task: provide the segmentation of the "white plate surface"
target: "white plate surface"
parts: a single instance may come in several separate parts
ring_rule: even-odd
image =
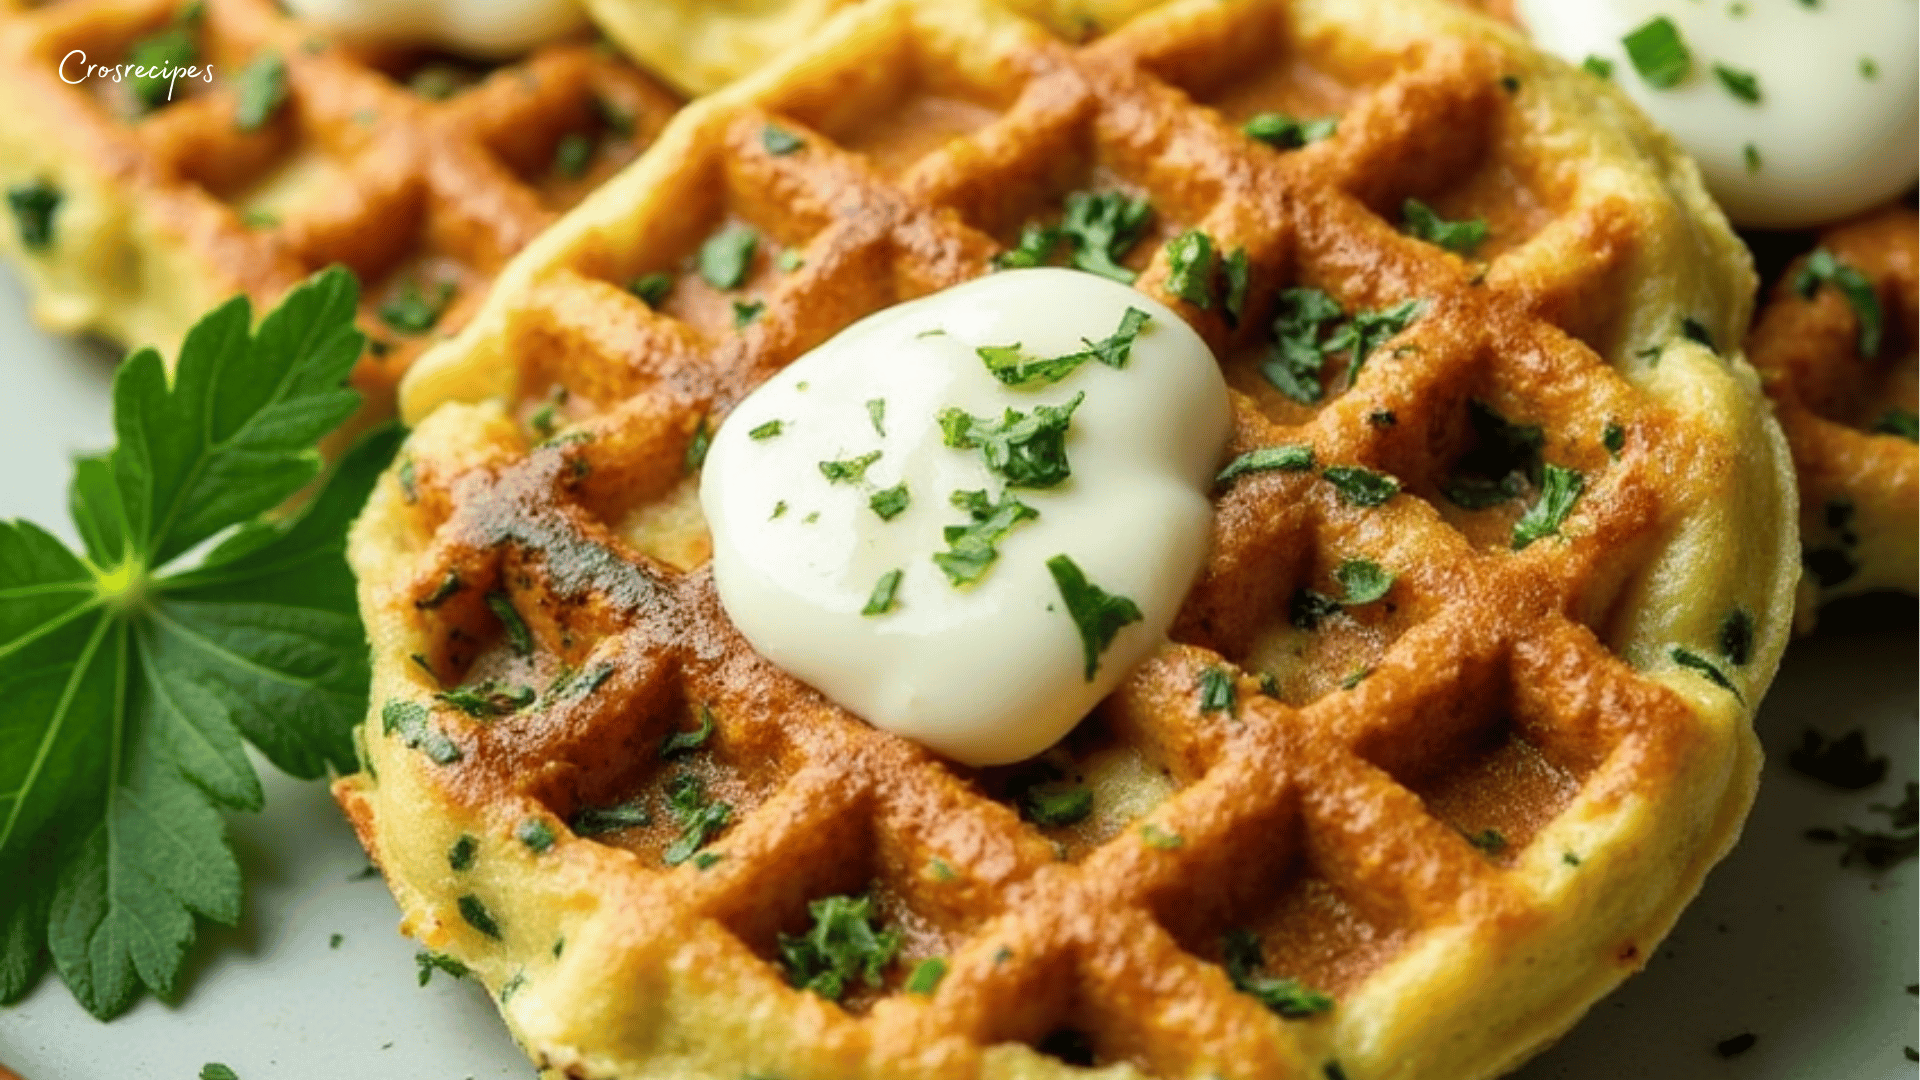
[[[1916,982],[1916,864],[1912,860],[1878,877],[1838,867],[1836,850],[1804,841],[1806,827],[1881,823],[1868,804],[1893,801],[1916,772],[1916,680],[1920,675],[1913,603],[1898,600],[1857,604],[1828,616],[1820,633],[1794,645],[1759,720],[1770,758],[1758,803],[1740,843],[1644,971],[1599,1005],[1563,1041],[1516,1075],[1516,1080],[1697,1080],[1890,1080],[1917,1076],[1902,1047],[1917,1046],[1915,1002],[1904,988]],[[416,985],[413,945],[396,934],[397,911],[378,879],[358,878],[366,860],[322,785],[289,781],[255,758],[265,780],[266,810],[231,818],[248,892],[239,927],[206,929],[175,1005],[146,999],[110,1025],[91,1020],[51,975],[19,1007],[0,1011],[0,1062],[30,1080],[192,1080],[208,1061],[226,1062],[245,1080],[526,1078],[532,1072],[479,989],[438,974],[425,989]],[[7,276],[0,298],[0,518],[29,517],[71,541],[64,500],[72,455],[108,444],[111,358],[104,350],[39,334],[26,318],[20,284]],[[1809,726],[1834,736],[1857,727],[1892,761],[1887,782],[1865,793],[1835,793],[1784,768],[1786,752]],[[1751,1051],[1727,1060],[1714,1050],[1719,1041],[1749,1031],[1758,1037]]]

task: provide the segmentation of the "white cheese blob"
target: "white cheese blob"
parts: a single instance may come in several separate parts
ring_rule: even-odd
[[[1800,0],[1519,0],[1518,13],[1538,45],[1576,64],[1593,55],[1613,64],[1612,79],[1698,160],[1712,193],[1736,224],[1753,227],[1805,227],[1831,222],[1889,200],[1913,186],[1920,171],[1920,5],[1914,0],[1825,0],[1811,5]],[[1691,74],[1672,89],[1656,89],[1636,70],[1622,43],[1623,38],[1660,15],[1673,20],[1692,57]],[[1757,78],[1759,101],[1743,101],[1715,76],[1715,63]]]
[[[578,0],[284,0],[287,7],[295,16],[354,40],[392,44],[437,46],[459,54],[491,59],[511,57],[572,32],[586,23]]]
[[[1002,764],[1030,757],[1055,742],[1159,645],[1207,556],[1212,516],[1209,491],[1231,423],[1226,386],[1206,343],[1171,310],[1127,287],[1091,274],[1058,268],[1001,272],[869,316],[797,360],[742,401],[714,436],[703,469],[700,500],[713,537],[713,574],[725,611],[757,651],[865,720],[970,765]],[[1035,405],[1063,406],[1081,394],[1063,443],[1072,475],[1053,488],[1010,490],[1039,516],[1011,527],[983,578],[957,587],[932,556],[950,550],[943,531],[974,520],[950,500],[956,491],[982,491],[994,502],[1009,488],[978,450],[948,447],[937,416],[950,407],[999,421],[1009,408],[1033,417]],[[1025,355],[1054,359],[1113,336],[1131,306],[1149,316],[1123,369],[1090,359],[1056,383],[1010,388],[992,376],[977,349],[1018,344]],[[1143,617],[1119,630],[1087,679],[1081,634],[1046,563],[1065,554],[1096,588],[1136,603]],[[820,463],[853,461],[878,450],[861,480],[829,481]],[[893,570],[901,572],[891,611],[867,616],[878,583]],[[874,496],[904,483],[909,505],[887,520],[872,507]]]

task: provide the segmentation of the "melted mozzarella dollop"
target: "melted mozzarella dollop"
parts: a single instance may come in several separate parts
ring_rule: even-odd
[[[460,54],[486,58],[506,58],[577,30],[586,20],[577,0],[285,0],[286,5],[296,16],[351,39],[396,44],[438,46]]]
[[[1538,45],[1576,64],[1593,55],[1613,63],[1612,79],[1698,160],[1711,191],[1736,224],[1757,227],[1806,227],[1836,220],[1896,197],[1914,184],[1920,168],[1920,6],[1913,0],[1737,0],[1518,0],[1520,16]],[[1621,39],[1658,16],[1671,18],[1692,56],[1690,76],[1669,90],[1652,87],[1634,68]],[[1716,63],[1757,77],[1760,100],[1750,103],[1730,92],[1713,70]]]
[[[797,360],[742,401],[714,436],[704,466],[699,498],[713,537],[713,571],[722,606],[757,651],[867,721],[970,765],[1001,764],[1031,756],[1055,742],[1159,644],[1206,558],[1213,516],[1208,492],[1231,424],[1226,386],[1208,347],[1175,312],[1127,287],[1077,270],[1033,269],[999,273],[870,315]],[[980,580],[960,588],[932,558],[949,549],[943,531],[973,519],[950,500],[954,492],[982,490],[995,501],[1007,487],[978,450],[946,446],[938,414],[951,407],[998,421],[1010,409],[1032,416],[1036,405],[1062,406],[1084,393],[1064,437],[1071,475],[1054,488],[1010,490],[1039,517],[1016,525],[997,543],[998,556]],[[977,349],[1018,344],[1026,355],[1049,358],[1075,353],[1114,334],[1131,306],[1149,316],[1123,369],[1089,360],[1055,384],[1010,388],[991,375]],[[1046,563],[1065,554],[1095,587],[1136,603],[1144,617],[1123,627],[1086,677],[1081,634]],[[829,481],[820,466],[876,452],[861,481]],[[891,611],[863,615],[884,575],[901,571]],[[908,506],[887,520],[870,505],[876,494],[906,484]]]

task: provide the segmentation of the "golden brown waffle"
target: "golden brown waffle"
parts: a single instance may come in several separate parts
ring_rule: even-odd
[[[1748,352],[1763,377],[1792,450],[1798,476],[1808,599],[1801,616],[1810,623],[1815,602],[1882,588],[1914,592],[1920,564],[1920,446],[1915,445],[1917,317],[1920,298],[1920,215],[1900,204],[1823,232],[1817,246],[1858,276],[1878,305],[1878,346],[1863,340],[1860,316],[1841,286],[1805,278],[1809,256],[1788,268],[1748,337]]]
[[[647,144],[678,106],[674,98],[633,67],[588,44],[555,44],[491,72],[430,54],[348,48],[283,13],[267,0],[68,0],[10,12],[0,9],[0,187],[23,192],[41,185],[59,195],[47,243],[29,248],[14,220],[0,222],[0,250],[21,267],[32,289],[34,318],[51,331],[95,331],[122,343],[173,346],[202,311],[238,292],[265,306],[315,269],[340,262],[363,281],[363,321],[374,343],[353,379],[383,413],[407,364],[432,341],[464,324],[507,259]],[[132,63],[140,43],[177,27],[193,42],[193,60],[214,66],[215,80],[180,79],[171,103],[144,111],[128,82],[79,77],[86,66]],[[271,52],[285,65],[286,103],[251,131],[236,120],[241,72]],[[430,327],[403,316],[398,327],[380,313],[412,290],[441,311]],[[560,147],[569,140],[585,143],[565,159]]]
[[[419,424],[350,541],[376,663],[364,769],[334,789],[424,944],[471,967],[540,1066],[573,1077],[1053,1077],[1090,1062],[1117,1076],[1482,1078],[1515,1066],[1644,961],[1738,831],[1759,769],[1750,721],[1787,636],[1797,551],[1787,450],[1737,349],[1752,273],[1684,158],[1614,98],[1589,105],[1574,73],[1482,19],[1429,0],[1201,0],[1159,10],[1080,50],[985,6],[890,0],[849,8],[775,66],[682,111],[650,152],[516,258],[475,320],[409,374],[402,409]],[[1021,230],[1087,186],[1150,198],[1156,224],[1126,258],[1144,291],[1177,307],[1225,360],[1237,422],[1231,452],[1307,443],[1321,469],[1246,474],[1220,486],[1213,552],[1167,643],[1045,760],[1095,791],[1091,817],[1058,829],[1022,821],[1018,795],[1042,766],[965,770],[864,724],[751,652],[715,599],[694,491],[704,434],[762,379],[866,313],[985,273]],[[1279,289],[1322,288],[1349,310],[1423,298],[1426,313],[1376,350],[1352,386],[1334,357],[1319,404],[1284,399],[1256,373]],[[1541,431],[1546,462],[1582,474],[1585,492],[1557,535],[1514,550],[1514,523],[1539,489],[1475,511],[1441,496],[1458,463],[1485,448],[1473,402]],[[779,941],[808,929],[810,902],[857,893],[902,937],[901,957],[839,1004],[787,985]],[[1191,226],[1248,255],[1251,285],[1240,325],[1171,296],[1164,240]],[[1236,988],[1221,962],[1229,930],[1259,936],[1265,972],[1330,993],[1330,1012],[1286,1020]],[[1492,228],[1474,263],[1394,229],[1406,197]],[[689,269],[705,237],[744,222],[762,237],[742,286],[720,292]],[[1334,568],[1359,557],[1398,575],[1383,602],[1296,619],[1302,590],[1338,597]],[[1283,153],[1244,137],[1237,122],[1265,108],[1341,117],[1332,139]],[[719,828],[694,829],[664,796],[693,777],[730,810]],[[1321,468],[1362,467],[1399,478],[1399,495],[1356,506]],[[622,286],[659,271],[679,275],[655,310]],[[907,973],[937,955],[950,969],[931,995],[906,990]],[[1232,673],[1233,706],[1203,710],[1201,689],[1214,671]],[[1682,335],[1682,319],[1730,348],[1722,357]],[[740,329],[739,303],[766,305]]]

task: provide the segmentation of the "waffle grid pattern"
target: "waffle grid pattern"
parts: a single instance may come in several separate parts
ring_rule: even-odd
[[[1272,3],[1173,5],[1081,50],[1062,46],[1004,15],[952,5],[868,4],[835,20],[802,56],[686,113],[647,160],[662,171],[630,218],[531,250],[494,315],[421,367],[402,404],[412,414],[474,385],[509,389],[506,404],[446,405],[426,419],[357,531],[353,550],[379,662],[366,774],[337,789],[424,941],[473,963],[540,1065],[571,1076],[1049,1076],[1075,1063],[1158,1076],[1485,1076],[1515,1065],[1644,959],[1744,816],[1758,759],[1746,720],[1777,659],[1784,555],[1759,542],[1747,597],[1718,594],[1705,620],[1743,603],[1762,619],[1762,645],[1744,668],[1719,659],[1728,689],[1672,662],[1632,610],[1665,537],[1715,506],[1734,447],[1603,360],[1633,348],[1633,314],[1596,304],[1633,264],[1634,207],[1540,178],[1541,213],[1497,215],[1489,263],[1472,263],[1396,232],[1392,209],[1417,194],[1458,217],[1537,164],[1509,153],[1526,71],[1497,32],[1421,3],[1423,48],[1357,45],[1367,13]],[[1067,740],[1121,748],[1153,794],[1066,832],[1023,823],[993,777],[960,769],[866,726],[754,655],[723,615],[706,572],[647,555],[623,529],[636,513],[687,494],[695,441],[759,381],[864,313],[976,276],[1063,192],[1091,185],[1144,194],[1159,222],[1131,256],[1141,289],[1182,311],[1225,361],[1236,394],[1233,451],[1306,442],[1321,465],[1361,465],[1399,478],[1403,493],[1380,507],[1355,506],[1317,472],[1243,476],[1220,491],[1214,552],[1166,646]],[[1278,399],[1253,370],[1279,288],[1320,287],[1351,311],[1422,297],[1425,313],[1313,409]],[[1561,537],[1510,550],[1513,521],[1536,496],[1469,513],[1437,494],[1450,468],[1470,447],[1469,400],[1546,430],[1545,459],[1581,471],[1587,486]],[[906,942],[884,988],[834,1004],[785,986],[774,942],[805,927],[809,900],[863,891]],[[644,795],[686,770],[735,808],[707,867],[662,865],[669,820],[529,854],[500,839],[530,815],[554,821]],[[1252,142],[1221,112],[1196,106],[1252,64],[1339,101],[1337,138],[1284,154]],[[487,722],[436,710],[460,758],[439,768],[379,732],[380,696],[422,700],[454,682],[576,686],[596,685]],[[739,294],[766,305],[743,329],[723,325],[690,273],[656,312],[618,287],[636,275],[680,267],[712,229],[743,220],[768,238]],[[1165,241],[1190,226],[1249,256],[1252,300],[1238,324],[1170,295]],[[962,95],[996,115],[914,157],[847,150],[906,94]],[[1262,936],[1267,970],[1331,992],[1341,1004],[1317,1020],[1282,1020],[1234,987],[1220,964],[1222,934],[1237,927]],[[1338,593],[1331,572],[1343,558],[1375,559],[1398,576],[1386,601],[1299,635],[1282,624],[1295,589]],[[450,879],[443,867],[448,828],[482,831],[500,876]],[[661,762],[656,748],[704,709],[718,724],[708,749],[685,763]],[[464,888],[500,915],[504,946],[481,940],[450,902]],[[1200,711],[1202,671],[1236,671],[1231,714]],[[939,954],[951,971],[930,997],[902,990],[913,961]],[[561,434],[529,449],[529,410],[561,400]],[[531,648],[512,649],[488,595],[504,596],[527,625]],[[446,805],[445,821],[411,836],[393,819],[419,803]],[[1280,692],[1263,694],[1252,655],[1277,634],[1291,645],[1261,654]],[[1671,346],[1667,372],[1725,368]],[[798,153],[768,149],[768,124],[802,139]],[[903,76],[875,58],[906,53],[918,69]]]

